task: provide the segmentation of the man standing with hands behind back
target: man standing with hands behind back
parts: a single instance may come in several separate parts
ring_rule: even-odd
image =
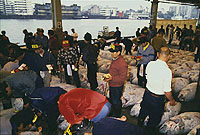
[[[108,50],[113,54],[111,54],[113,59],[111,64],[110,67],[109,72],[110,76],[104,80],[107,82],[109,82],[110,97],[112,106],[112,116],[117,117],[121,117],[121,113],[122,105],[121,98],[123,90],[124,83],[126,79],[127,75],[128,66],[126,62],[122,56],[121,57],[122,46],[118,45],[120,44],[114,44],[116,45],[111,45],[111,49]]]
[[[172,73],[167,64],[165,63],[169,60],[170,56],[170,52],[169,48],[165,47],[162,47],[159,51],[157,55],[158,55],[158,59],[156,61],[152,61],[147,65],[146,72],[147,83],[146,88],[141,105],[141,109],[138,118],[138,124],[139,126],[143,126],[144,121],[147,116],[149,116],[149,120],[147,124],[147,130],[149,130],[150,135],[155,135],[156,133],[155,132],[158,125],[160,121],[164,111],[165,101],[165,96],[170,101],[170,105],[174,106],[175,105],[175,101],[172,95],[171,90]]]

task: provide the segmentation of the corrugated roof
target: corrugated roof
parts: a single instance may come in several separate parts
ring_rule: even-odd
[[[177,2],[186,3],[193,4],[200,7],[200,0],[167,0],[169,1],[173,1]]]

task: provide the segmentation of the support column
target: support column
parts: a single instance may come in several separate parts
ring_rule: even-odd
[[[151,8],[151,18],[150,23],[154,29],[155,27],[156,29],[157,16],[158,4],[158,0],[153,0]]]
[[[61,42],[64,38],[64,36],[62,30],[63,29],[62,26],[62,13],[61,4],[61,0],[51,0],[52,12],[52,18],[53,24],[53,28],[58,36],[58,39],[60,43],[61,43]]]
[[[196,26],[200,26],[200,9],[198,9],[198,17],[199,15],[197,22],[198,20],[198,25]]]

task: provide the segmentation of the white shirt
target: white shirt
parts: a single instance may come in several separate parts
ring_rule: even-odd
[[[171,90],[172,73],[168,66],[164,61],[157,59],[158,60],[149,62],[146,68],[146,72],[147,84],[146,86],[148,90],[155,94],[160,95],[164,95],[165,92],[170,92]]]

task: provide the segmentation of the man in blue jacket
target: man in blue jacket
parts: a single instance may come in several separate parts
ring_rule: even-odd
[[[43,114],[43,115],[46,118],[49,130],[49,135],[53,135],[55,133],[57,126],[56,120],[60,114],[58,107],[58,106],[57,102],[60,96],[61,95],[65,93],[66,93],[66,91],[59,87],[45,87],[37,89],[30,95],[31,105],[32,107]]]
[[[38,116],[43,115],[48,125],[48,131],[45,132],[48,132],[48,135],[54,135],[58,133],[56,133],[57,123],[57,119],[60,114],[58,107],[58,102],[57,104],[59,97],[63,94],[65,93],[68,92],[59,87],[42,87],[44,88],[39,88],[34,90],[29,96],[28,98],[22,98],[24,99],[19,101],[19,102],[21,101],[22,102],[17,104],[25,105],[24,102],[25,104],[24,100],[28,99],[28,102],[30,105],[34,110]]]
[[[145,72],[147,64],[154,59],[154,49],[150,44],[148,41],[147,37],[143,37],[139,38],[139,41],[138,41],[140,45],[135,58],[136,58],[137,64],[137,71],[138,85],[140,85],[140,86],[145,88],[146,87],[146,83],[147,81],[145,76]]]

